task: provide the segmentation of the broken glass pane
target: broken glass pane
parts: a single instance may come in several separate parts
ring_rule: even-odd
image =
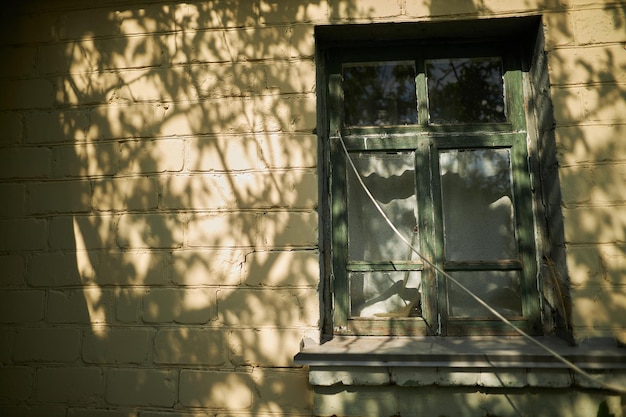
[[[492,149],[442,150],[439,154],[439,161],[443,210],[445,260],[450,261],[489,261],[518,258],[518,250],[515,233],[510,154],[510,149]]]
[[[519,271],[464,271],[450,273],[453,277],[502,315],[506,317],[516,317],[522,315]],[[494,318],[495,316],[449,279],[447,284],[448,292],[448,307],[450,316],[462,318]]]
[[[354,272],[349,275],[350,283],[351,317],[412,317],[421,316],[421,271],[375,271],[373,272]]]
[[[345,116],[344,125],[349,126],[365,126],[404,125],[417,123],[417,107],[414,62],[390,62],[344,64],[343,72],[344,108]]]
[[[365,184],[390,220],[400,231],[403,236],[417,248],[417,207],[415,195],[415,152],[371,152],[351,154],[351,157]],[[391,229],[365,192],[350,166],[347,167],[348,239],[349,259],[370,261],[387,260],[418,260],[417,256]]]
[[[426,61],[428,96],[429,120],[432,124],[494,123],[506,121],[501,58],[459,58],[457,59],[438,59]]]

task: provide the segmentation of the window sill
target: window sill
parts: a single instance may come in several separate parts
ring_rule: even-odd
[[[599,384],[575,372],[544,349],[520,337],[337,337],[321,345],[311,341],[305,341],[303,348],[294,358],[295,364],[309,366],[309,382],[315,386],[348,385],[384,385],[417,386],[436,385],[447,386],[520,387],[559,387],[578,386],[588,388],[601,388]],[[554,337],[537,337],[540,342],[605,383],[626,383],[626,350],[611,339],[593,339],[585,341],[577,346],[571,346],[561,339]]]

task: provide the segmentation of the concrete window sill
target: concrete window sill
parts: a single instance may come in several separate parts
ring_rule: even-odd
[[[602,388],[599,384],[575,372],[544,349],[529,341],[519,337],[337,337],[321,345],[309,340],[305,341],[302,350],[294,358],[295,364],[309,366],[309,382],[315,386],[349,385],[454,386],[511,387],[559,387],[578,386],[588,388]],[[561,339],[554,337],[538,337],[538,341],[593,375],[603,383],[626,385],[626,350],[611,339],[594,339],[585,341],[577,346],[571,346]]]

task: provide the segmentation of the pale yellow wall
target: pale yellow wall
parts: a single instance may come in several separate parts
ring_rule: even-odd
[[[32,2],[3,15],[0,74],[0,256],[0,415],[123,416],[203,415],[311,415],[313,403],[306,370],[291,365],[303,337],[317,337],[319,327],[318,260],[316,96],[313,29],[316,24],[511,16],[543,13],[556,122],[566,240],[574,310],[573,324],[576,337],[623,335],[626,324],[626,122],[626,3],[571,0],[462,1],[388,0],[147,2],[63,0]]]

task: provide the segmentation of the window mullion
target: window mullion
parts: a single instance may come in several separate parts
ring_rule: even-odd
[[[424,67],[424,59],[419,57],[416,61],[416,91],[418,111],[418,125],[424,127],[428,126],[428,113],[427,90],[426,77]]]
[[[433,210],[433,200],[430,141],[427,137],[421,137],[416,152],[416,191],[418,210],[418,229],[420,253],[430,262],[437,262],[438,254],[436,240],[436,232],[434,227],[435,219],[435,210]],[[423,317],[433,333],[439,326],[438,310],[440,302],[437,287],[437,275],[432,267],[425,266],[422,276],[422,305]]]

